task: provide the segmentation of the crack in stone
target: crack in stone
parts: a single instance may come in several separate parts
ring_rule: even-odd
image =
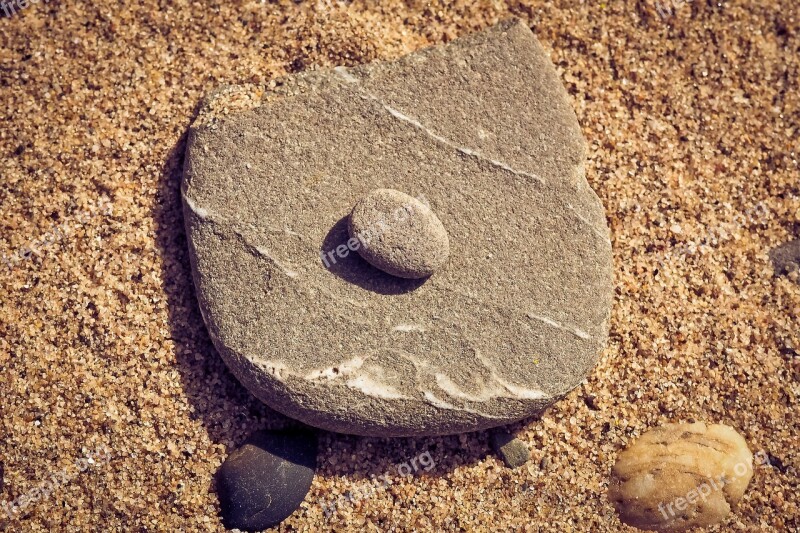
[[[270,254],[270,253],[266,248],[250,243],[247,237],[240,231],[233,226],[231,229],[241,243],[253,253],[268,260],[284,273],[288,277],[292,279],[297,278],[299,273],[289,268]]]
[[[526,316],[531,319],[539,321],[557,329],[568,332],[581,339],[588,340],[592,338],[590,334],[574,326],[566,326],[555,321],[545,316],[535,314],[529,311]]]
[[[255,246],[255,250],[262,256],[268,259],[280,269],[284,272],[284,274],[290,278],[297,278],[299,274],[295,271],[289,268],[282,262],[277,259],[265,248],[261,246]]]

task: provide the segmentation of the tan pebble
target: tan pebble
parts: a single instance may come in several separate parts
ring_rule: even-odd
[[[723,425],[707,425],[703,423],[668,424],[649,430],[619,455],[613,468],[609,496],[623,522],[641,529],[667,532],[682,531],[695,527],[706,527],[723,521],[742,496],[753,474],[753,457],[743,437],[730,427]]]

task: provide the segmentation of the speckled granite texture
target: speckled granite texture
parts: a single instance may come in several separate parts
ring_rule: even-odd
[[[606,496],[610,470],[618,451],[649,427],[668,421],[699,420],[729,424],[742,433],[752,450],[771,453],[771,464],[759,467],[733,517],[713,531],[792,531],[800,527],[798,492],[798,409],[800,293],[795,274],[776,276],[768,252],[799,235],[800,15],[796,1],[675,2],[674,14],[663,20],[651,1],[592,2],[554,1],[421,3],[332,2],[126,3],[51,0],[32,5],[0,23],[0,452],[4,479],[0,503],[32,500],[14,519],[0,518],[7,531],[220,531],[214,474],[228,453],[256,429],[293,425],[250,396],[229,373],[211,346],[194,299],[178,189],[186,132],[198,102],[211,86],[251,82],[257,89],[290,72],[391,58],[489,26],[511,14],[524,19],[546,48],[572,98],[589,150],[586,178],[604,203],[611,228],[616,273],[610,344],[589,380],[537,419],[511,427],[532,449],[527,466],[509,471],[489,451],[488,433],[421,439],[356,438],[320,433],[319,471],[304,505],[278,529],[285,531],[623,531]],[[428,451],[436,466],[426,469],[398,468]],[[51,492],[33,491],[54,475]]]

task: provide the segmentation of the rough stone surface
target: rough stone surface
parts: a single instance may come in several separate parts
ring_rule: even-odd
[[[509,468],[516,468],[525,464],[529,458],[529,451],[526,444],[509,433],[505,431],[494,431],[490,437],[490,443],[493,449],[500,457]]]
[[[423,203],[424,198],[417,199],[399,191],[388,189],[378,189],[369,193],[356,204],[348,219],[348,232],[352,240],[348,241],[348,246],[357,248],[358,253],[373,266],[398,277],[416,279],[430,276],[446,262],[449,254],[449,241],[446,230],[439,219],[428,206]],[[326,261],[333,260],[335,249],[327,252]]]
[[[387,63],[311,72],[288,78],[256,108],[220,113],[231,90],[210,95],[189,135],[183,181],[184,213],[199,304],[215,347],[241,382],[271,407],[314,426],[340,432],[384,436],[449,434],[501,425],[532,415],[567,393],[586,377],[606,343],[613,285],[609,233],[601,203],[584,178],[585,143],[566,92],[545,52],[526,25],[512,20],[485,31]],[[320,253],[348,242],[347,217],[354,200],[377,188],[390,188],[425,197],[446,228],[454,252],[443,270],[427,280],[406,280],[377,271],[354,252],[326,268]]]
[[[743,437],[730,427],[717,424],[686,423],[682,424],[668,424],[649,430],[619,455],[612,471],[612,480],[609,490],[609,497],[616,507],[623,522],[641,529],[670,532],[708,526],[721,522],[741,498],[753,474],[753,457]]]
[[[243,446],[232,453],[220,467],[218,487],[223,517],[226,527],[250,531],[262,530],[280,523],[297,509],[304,499],[311,485],[316,467],[317,441],[314,433],[299,431],[261,431],[252,435]]]

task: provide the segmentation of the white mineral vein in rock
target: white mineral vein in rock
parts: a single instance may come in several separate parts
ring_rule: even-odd
[[[534,174],[512,168],[507,164],[501,161],[492,159],[474,150],[465,147],[461,147],[457,149],[466,155],[474,157],[480,160],[486,161],[496,167],[519,176],[528,178],[543,184],[546,180]]]
[[[460,399],[471,402],[485,402],[492,399],[502,397],[517,399],[540,399],[549,397],[543,392],[538,390],[530,389],[509,383],[493,372],[490,381],[495,383],[501,387],[486,388],[485,383],[480,393],[476,395],[466,393],[448,376],[438,371],[435,375],[435,379],[438,386],[451,397]]]
[[[287,376],[298,377],[310,382],[333,381],[342,378],[348,378],[345,385],[370,396],[387,399],[411,399],[401,393],[394,387],[379,380],[362,367],[367,357],[358,356],[334,366],[312,370],[303,375],[289,369],[285,362],[269,361],[262,361],[257,364],[282,382]],[[484,386],[480,395],[472,395],[465,392],[444,373],[437,371],[434,375],[437,385],[451,397],[471,402],[485,402],[494,398],[501,397],[524,399],[540,399],[549,397],[545,393],[509,383],[492,372],[491,381],[501,386],[489,388]],[[468,412],[493,418],[498,418],[469,408],[456,406],[436,396],[428,390],[423,390],[424,400],[438,408]],[[408,354],[402,355],[420,368],[429,369],[429,365]]]
[[[354,76],[350,74],[347,68],[342,66],[338,66],[333,69],[342,79],[349,83],[358,83],[359,79]]]
[[[464,407],[458,407],[439,398],[429,391],[425,390],[423,396],[428,403],[440,409],[466,412],[478,415],[483,417],[497,419],[503,417],[499,417],[468,408]]]
[[[491,361],[484,357],[480,351],[475,350],[475,357],[490,371],[490,375],[493,381],[498,384],[510,393],[512,398],[521,399],[537,399],[548,398],[549,395],[540,390],[527,388],[511,383],[500,377],[500,373]],[[507,396],[508,395],[497,394],[497,397]]]
[[[275,234],[285,234],[303,239],[303,235],[294,231],[287,227],[281,228],[270,227],[262,224],[260,228],[252,224],[242,224],[241,222],[232,220],[197,204],[197,202],[186,193],[182,193],[183,198],[190,209],[193,212],[202,220],[206,220],[212,222],[227,224],[243,238],[246,238],[241,233],[237,231],[237,227],[246,226],[251,230],[257,232],[265,229],[267,232]]]
[[[531,389],[514,384],[508,382],[496,375],[493,375],[494,380],[514,396],[511,396],[518,399],[539,399],[548,398],[549,395],[539,390]]]
[[[427,402],[435,407],[443,409],[452,410],[458,410],[459,408],[454,405],[447,402],[439,398],[429,391],[425,390],[423,396]]]
[[[283,363],[269,362],[263,363],[268,369],[278,369],[277,373],[273,370],[272,374],[282,380],[284,373],[310,382],[331,381],[348,378],[344,385],[370,396],[386,399],[411,399],[401,393],[393,386],[383,382],[373,376],[374,368],[372,373],[362,368],[366,358],[357,356],[334,366],[310,371],[303,376],[293,371],[288,371]]]
[[[388,399],[408,399],[391,386],[376,380],[364,372],[355,373],[365,363],[363,358],[357,357],[338,365],[311,371],[304,376],[289,371],[284,363],[272,362],[264,362],[268,371],[281,381],[287,373],[310,381],[321,380],[334,380],[340,377],[353,376],[345,383],[348,387],[358,390],[370,396]],[[491,381],[500,387],[483,388],[478,396],[466,393],[448,376],[442,372],[436,372],[434,376],[438,386],[451,397],[472,402],[484,402],[494,398],[503,397],[522,399],[540,399],[549,397],[544,392],[519,386],[508,382],[499,376],[495,368],[479,354],[478,359],[491,371]],[[527,313],[528,317],[542,322],[552,327],[569,332],[583,339],[591,338],[589,334],[577,328],[566,327],[547,317]],[[262,246],[254,246],[257,252],[272,262],[290,278],[296,278],[299,274],[274,257],[272,253]],[[452,406],[447,408],[488,416],[465,407],[457,407],[434,396],[428,391],[426,398],[433,406],[435,401]],[[425,328],[417,324],[398,324],[391,329],[398,332],[424,332]],[[196,205],[189,196],[184,195],[188,206],[203,219],[209,219],[209,211]],[[246,240],[245,236],[238,232],[239,236]],[[414,357],[413,363],[417,366],[418,362]],[[353,305],[357,302],[347,301]],[[477,298],[474,294],[469,297]]]
[[[416,324],[398,324],[392,328],[393,331],[400,332],[425,332],[426,328],[420,325]]]
[[[362,373],[345,382],[347,386],[360,391],[365,394],[375,397],[387,399],[410,399],[398,391],[392,386],[374,379],[366,373]]]
[[[586,340],[591,339],[591,335],[577,327],[571,326],[566,326],[555,321],[545,316],[535,314],[529,311],[526,316],[531,319],[539,321],[548,325],[554,328],[568,332],[579,338]]]
[[[193,199],[186,194],[183,194],[183,197],[187,205],[201,220],[205,220],[209,218],[209,213],[206,209],[199,206],[195,203]]]
[[[269,251],[264,248],[260,246],[256,246],[255,248],[258,252],[260,254],[272,262],[280,269],[290,278],[296,278],[299,274],[295,271],[289,268],[284,264],[271,255]]]
[[[294,375],[283,362],[279,362],[266,360],[255,360],[254,363],[262,368],[272,375],[280,381],[283,381],[287,375]]]
[[[337,366],[312,371],[304,375],[289,369],[285,362],[267,361],[261,361],[256,363],[280,381],[284,381],[288,377],[296,377],[309,382],[332,381],[345,377],[350,377],[345,383],[346,386],[370,396],[386,399],[410,399],[401,393],[394,387],[378,380],[365,371],[359,371],[365,358],[356,357]],[[337,368],[339,372],[334,372],[333,368]]]
[[[484,402],[496,396],[490,393],[486,393],[486,389],[484,387],[479,395],[473,395],[465,392],[448,376],[438,371],[435,375],[435,381],[439,388],[451,397],[472,402]]]
[[[305,375],[304,379],[312,381],[315,380],[331,380],[351,374],[362,366],[365,361],[365,358],[357,356],[352,359],[343,362],[337,365],[321,369],[312,370]]]

